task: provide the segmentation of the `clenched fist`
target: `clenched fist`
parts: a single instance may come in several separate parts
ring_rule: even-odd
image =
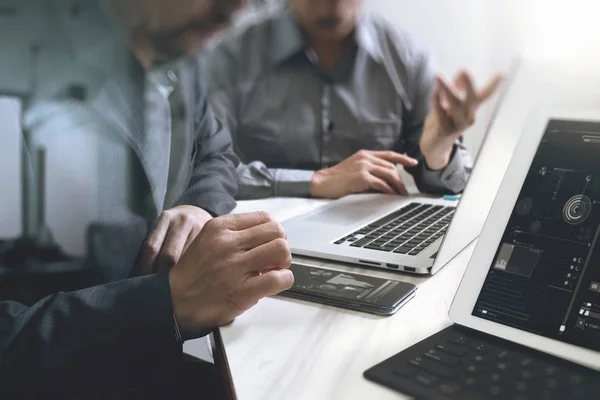
[[[291,263],[291,254],[283,228],[265,212],[231,215],[210,220],[175,267],[171,269],[169,278],[174,312],[184,339],[199,337],[208,333],[216,327],[228,323],[256,304],[261,298],[277,294],[292,287],[294,279],[292,272],[288,269]]]

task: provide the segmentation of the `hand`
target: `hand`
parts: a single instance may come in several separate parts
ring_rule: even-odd
[[[170,268],[177,264],[182,256],[206,224],[212,217],[209,213],[199,207],[184,205],[163,212],[159,217],[155,227],[145,242],[142,248],[136,265],[136,269],[139,275],[147,275]]]
[[[337,199],[350,194],[365,192],[369,190],[374,190],[388,194],[409,195],[406,187],[400,176],[396,164],[411,167],[417,166],[418,162],[410,157],[390,151],[370,151],[362,150],[333,167],[315,172],[311,182],[311,196],[317,198]]]
[[[184,339],[199,337],[206,334],[215,328],[230,322],[257,303],[261,298],[277,294],[292,287],[294,276],[288,269],[291,263],[291,254],[283,228],[266,213],[253,213],[240,215],[231,215],[210,220],[177,265],[169,272],[172,300],[175,314]]]
[[[426,118],[420,143],[420,149],[429,168],[436,170],[445,168],[449,162],[455,142],[460,138],[465,131],[475,123],[475,115],[480,105],[490,98],[504,79],[502,75],[498,74],[480,91],[476,90],[473,80],[468,72],[462,71],[456,78],[453,84],[447,82],[441,77],[437,77],[437,87],[434,93],[433,104],[433,109]]]

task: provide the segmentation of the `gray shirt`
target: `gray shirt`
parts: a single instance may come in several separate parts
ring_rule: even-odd
[[[420,191],[432,193],[457,193],[463,190],[472,167],[472,159],[461,143],[456,143],[450,164],[442,171],[429,170],[420,152],[419,143],[425,118],[430,110],[435,76],[429,57],[413,43],[407,35],[396,33],[383,22],[367,14],[362,16],[355,31],[352,49],[336,70],[330,73],[321,68],[289,9],[281,9],[257,23],[223,38],[204,58],[209,97],[216,114],[226,121],[233,136],[234,148],[243,163],[238,169],[239,183],[238,198],[247,199],[275,196],[309,196],[313,171],[337,164],[362,149],[375,150],[394,150],[421,160],[419,166],[407,169],[414,177]]]

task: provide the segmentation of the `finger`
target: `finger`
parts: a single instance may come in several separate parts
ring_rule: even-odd
[[[457,92],[455,87],[449,85],[439,77],[438,80],[440,92],[443,102],[444,98],[448,102],[449,108],[446,114],[450,120],[451,125],[454,129],[450,132],[461,131],[470,126],[470,117],[469,108],[467,105],[466,101],[461,100],[460,96]]]
[[[369,154],[368,159],[370,165],[377,166],[385,168],[396,168],[397,164],[385,160],[381,158],[371,154]]]
[[[454,85],[449,83],[442,77],[438,76],[436,79],[438,85],[438,89],[444,99],[448,102],[451,109],[461,109],[462,107],[463,101],[460,94],[457,89]]]
[[[446,110],[443,106],[442,103],[441,92],[439,88],[436,88],[433,94],[433,106],[435,111],[439,114],[445,116],[447,115]]]
[[[392,169],[379,167],[374,166],[370,172],[375,176],[385,181],[393,187],[395,191],[401,195],[405,196],[409,195],[407,189],[399,174],[397,169],[395,168]]]
[[[183,249],[183,253],[181,254],[185,254],[185,253],[194,241],[201,231],[201,228],[195,227],[190,231]]]
[[[170,218],[163,213],[159,218],[153,230],[147,240],[144,242],[137,267],[141,275],[147,275],[153,273],[155,262],[162,248],[163,243],[167,233],[170,222]]]
[[[460,125],[464,125],[466,121],[467,112],[467,108],[465,104],[457,90],[453,85],[450,85],[444,81],[441,77],[437,77],[438,87],[443,100],[445,99],[449,105],[449,117],[453,120],[455,124]]]
[[[474,108],[478,103],[478,95],[476,91],[473,79],[471,75],[468,71],[463,71],[458,75],[457,80],[457,86],[462,89],[466,92],[466,102],[469,107]]]
[[[212,220],[212,225],[217,225],[223,228],[235,231],[241,231],[273,221],[273,218],[268,213],[261,211],[257,212],[241,214],[229,215],[222,217],[216,218]]]
[[[480,104],[484,102],[490,98],[495,92],[503,81],[505,77],[501,74],[497,74],[496,76],[492,78],[488,85],[483,88],[478,94],[478,103]]]
[[[441,127],[444,132],[451,132],[453,128],[453,123],[446,110],[442,104],[442,100],[440,91],[436,89],[434,93],[433,104],[434,102],[434,108],[439,119]]]
[[[292,259],[290,249],[287,241],[283,239],[277,239],[256,247],[248,251],[241,256],[246,272],[258,272],[272,268],[288,268]]]
[[[396,152],[390,151],[370,151],[369,154],[377,158],[379,158],[395,165],[398,164],[409,167],[413,167],[418,165],[418,161],[412,158],[402,154]]]
[[[369,186],[374,190],[385,194],[395,195],[399,193],[388,183],[384,180],[373,175],[372,174],[368,182]]]
[[[268,223],[253,227],[239,233],[239,246],[244,250],[250,250],[254,248],[278,239],[286,239],[287,237],[286,233],[282,226],[277,221]]]
[[[171,225],[164,240],[163,245],[155,263],[154,271],[156,272],[170,269],[178,263],[184,250],[185,245],[192,229],[190,225],[179,224],[181,225]]]
[[[244,294],[254,301],[257,301],[265,297],[272,296],[280,293],[291,288],[294,281],[294,276],[291,270],[285,269],[280,270],[273,270],[267,273],[249,278],[245,283]]]

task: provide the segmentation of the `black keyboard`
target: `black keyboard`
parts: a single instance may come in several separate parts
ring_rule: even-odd
[[[419,399],[443,400],[452,399],[468,400],[472,399],[535,400],[555,400],[600,399],[600,373],[560,359],[515,344],[454,325],[407,349],[365,372],[366,378]]]
[[[414,256],[419,254],[446,233],[455,209],[454,207],[416,203],[410,203],[404,207],[336,241],[335,244],[340,245],[348,244],[352,247],[358,247],[381,251]]]

